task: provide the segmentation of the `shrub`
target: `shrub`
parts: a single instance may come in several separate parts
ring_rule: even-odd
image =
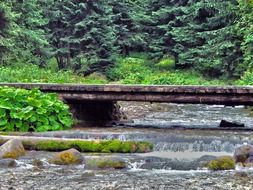
[[[242,77],[240,77],[242,78],[238,80],[237,79],[236,84],[241,85],[253,85],[253,73],[249,71],[246,71]]]
[[[49,131],[66,129],[70,127],[73,123],[72,116],[69,111],[69,107],[59,100],[56,94],[45,94],[37,89],[30,90],[10,88],[11,87],[0,87],[0,131],[20,131],[24,132],[31,131],[39,131],[37,132],[45,131]]]
[[[148,75],[152,74],[152,72],[150,68],[146,66],[147,64],[147,60],[141,58],[137,58],[130,57],[126,58],[119,58],[116,63],[115,67],[110,69],[107,73],[108,77],[112,80],[123,80],[127,78],[128,82],[123,82],[125,83],[129,83],[134,84],[139,83],[143,80],[144,76],[144,75]]]
[[[169,58],[165,58],[161,60],[160,61],[160,62],[156,64],[156,67],[161,70],[169,70],[174,68],[175,66],[175,59],[172,57],[167,57]]]
[[[218,80],[214,80],[210,81],[204,78],[199,74],[193,71],[173,70],[172,67],[174,67],[175,61],[172,57],[162,59],[159,63],[155,65],[157,67],[152,66],[151,62],[146,59],[148,58],[137,58],[129,57],[127,58],[122,58],[118,60],[114,68],[111,68],[107,73],[111,80],[118,80],[124,84],[134,84],[157,85],[204,85],[223,84],[223,82]]]

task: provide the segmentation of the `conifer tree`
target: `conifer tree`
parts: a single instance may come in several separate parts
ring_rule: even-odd
[[[43,64],[45,61],[45,53],[43,49],[48,45],[44,28],[47,24],[47,20],[43,14],[43,0],[31,0],[21,1],[9,0],[11,1],[1,2],[0,4],[0,8],[6,20],[5,23],[8,23],[8,28],[4,30],[4,40],[0,41],[2,48],[0,49],[5,49],[5,57],[1,60],[5,63],[15,63],[22,62],[26,63]]]
[[[104,71],[108,65],[113,64],[112,57],[115,49],[113,45],[116,38],[110,17],[111,13],[111,7],[107,5],[104,1],[98,0],[88,0],[84,1],[80,0],[64,0],[62,1],[57,1],[51,13],[52,18],[49,25],[52,35],[51,40],[55,50],[55,55],[58,61],[60,69],[70,67],[80,71],[85,75],[97,70]]]
[[[154,38],[153,44],[158,52],[161,52],[173,55],[175,58],[178,68],[184,68],[193,67],[210,76],[219,76],[223,75],[230,77],[235,73],[240,75],[239,63],[241,62],[240,39],[236,34],[235,29],[236,9],[237,5],[236,1],[227,0],[222,2],[218,0],[203,1],[195,0],[174,1],[156,0],[151,3],[153,21],[152,25],[156,24],[156,29],[153,33]]]

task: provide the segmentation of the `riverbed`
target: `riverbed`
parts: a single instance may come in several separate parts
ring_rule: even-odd
[[[193,105],[158,104],[156,105],[147,105],[145,114],[133,114],[129,119],[129,126],[93,127],[93,128],[82,126],[69,131],[38,133],[30,133],[25,135],[65,138],[100,139],[141,140],[145,140],[154,143],[154,149],[152,153],[138,154],[83,154],[87,162],[94,159],[101,158],[114,158],[124,160],[127,164],[127,168],[122,170],[89,168],[86,164],[75,166],[60,166],[49,164],[47,160],[52,156],[53,152],[47,152],[29,151],[26,156],[19,159],[17,167],[11,168],[0,168],[0,189],[48,189],[60,189],[64,190],[73,189],[78,189],[131,190],[145,189],[172,190],[231,190],[249,190],[253,189],[253,168],[245,169],[237,165],[236,170],[215,172],[209,171],[205,168],[200,166],[201,162],[216,156],[229,155],[233,155],[235,148],[243,144],[253,144],[253,132],[240,130],[233,131],[221,130],[214,130],[209,128],[217,128],[220,120],[225,119],[231,121],[236,121],[245,124],[247,128],[253,128],[253,119],[250,112],[243,107],[233,107]],[[191,129],[170,127],[175,125],[182,126],[191,126]],[[33,164],[39,160],[40,165]],[[146,125],[150,127],[142,127]]]

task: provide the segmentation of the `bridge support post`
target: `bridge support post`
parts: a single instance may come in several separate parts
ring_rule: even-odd
[[[118,102],[110,101],[80,101],[68,100],[67,103],[70,107],[71,111],[76,119],[77,119],[83,124],[105,124],[110,122],[111,121],[117,121],[121,119],[122,117],[122,113],[120,110],[120,106],[116,103]]]

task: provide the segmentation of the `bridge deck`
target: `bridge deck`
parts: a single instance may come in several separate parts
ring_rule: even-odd
[[[38,88],[44,92],[53,92],[57,93],[66,100],[87,101],[138,101],[161,102],[181,103],[204,104],[238,105],[253,105],[253,87],[249,86],[245,87],[239,86],[174,86],[159,86],[155,85],[151,86],[137,85],[91,85],[69,84],[45,84],[39,83],[35,84],[25,83],[0,83],[0,86],[9,86],[23,88],[27,89]]]

